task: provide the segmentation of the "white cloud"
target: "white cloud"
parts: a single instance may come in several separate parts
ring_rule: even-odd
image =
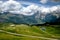
[[[22,10],[24,16],[25,15],[29,15],[27,16],[35,14],[36,11],[37,13],[38,6],[34,5],[31,5],[27,7]]]
[[[22,7],[23,6],[19,3],[15,1],[6,1],[8,2],[4,2],[2,5],[2,11],[6,11],[4,12],[11,11],[19,11]]]
[[[48,0],[40,0],[40,2],[44,4],[47,3]]]
[[[58,19],[60,16],[60,6],[59,5],[50,7],[40,6],[35,5],[31,5],[25,8],[23,8],[22,13],[23,15],[28,16],[34,15],[38,10],[39,12],[39,13],[42,17],[43,20],[47,14],[51,14],[57,17]],[[57,14],[56,15],[56,13],[57,13]]]
[[[58,7],[56,6],[54,6],[50,8],[50,11],[53,12],[58,10]]]
[[[4,2],[0,1],[0,4]]]
[[[23,6],[19,3],[15,1],[10,2],[12,1],[8,1],[6,2],[0,2],[1,6],[0,4],[0,12],[8,12],[16,14],[21,14],[27,16],[29,16],[34,15],[38,10],[39,12],[39,14],[43,14],[43,16],[44,16],[49,13],[51,13],[52,15],[52,12],[54,16],[56,14],[57,15],[56,16],[60,16],[60,5],[50,7],[40,6],[33,4],[26,7]],[[56,13],[59,13],[57,14]]]
[[[3,2],[1,0],[0,2],[0,12],[2,12],[2,6]]]
[[[50,10],[49,9],[51,8],[47,7],[42,6],[42,8],[41,6],[39,10],[42,11],[40,12],[45,14],[50,13]]]
[[[50,12],[58,18],[60,17],[60,6],[58,5],[56,6],[54,6],[50,8]]]

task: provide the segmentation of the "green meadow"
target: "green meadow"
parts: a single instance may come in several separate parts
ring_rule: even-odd
[[[0,23],[0,40],[59,40],[60,38],[60,25],[54,25],[42,26],[36,26],[32,25],[34,26],[23,24],[18,24],[6,23]]]

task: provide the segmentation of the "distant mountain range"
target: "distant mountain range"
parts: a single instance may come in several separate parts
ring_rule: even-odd
[[[29,4],[29,5],[24,4],[24,5],[17,1],[11,0],[7,1],[4,1],[6,2],[0,1],[0,22],[9,22],[13,23],[26,24],[39,24],[52,23],[54,24],[55,22],[58,23],[59,22],[60,24],[60,5],[53,6],[55,5],[51,6],[44,5],[40,4],[42,5],[33,4]]]
[[[35,14],[31,16],[27,16],[20,14],[14,14],[7,12],[3,12],[5,13],[0,13],[0,22],[9,22],[22,24],[43,24],[47,22],[49,23],[53,22],[52,23],[56,22],[60,22],[60,18],[57,19],[56,16],[51,15],[53,14],[48,14],[44,16],[46,17],[42,18],[42,14],[39,15],[38,12]]]

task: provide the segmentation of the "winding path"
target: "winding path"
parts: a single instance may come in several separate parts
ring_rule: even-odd
[[[0,30],[0,32],[6,33],[12,35],[18,36],[22,36],[34,38],[38,38],[50,40],[57,40],[59,39],[49,38],[44,37],[32,36],[28,35],[20,34],[9,32],[2,30]]]

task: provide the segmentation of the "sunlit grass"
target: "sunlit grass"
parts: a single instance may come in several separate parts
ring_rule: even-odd
[[[60,31],[58,31],[59,29],[54,28],[56,27],[48,26],[38,26],[40,27],[36,26],[32,26],[21,24],[13,24],[9,23],[11,24],[8,23],[4,24],[6,23],[2,24],[1,23],[0,30],[3,30],[8,32],[20,34],[33,36],[44,37],[49,38],[60,38]],[[0,33],[0,40],[44,40],[46,39],[34,38],[26,37],[20,36],[22,37],[11,35],[4,33]],[[42,28],[43,27],[46,29],[42,30]],[[47,33],[46,34],[46,32],[47,32]],[[57,33],[56,34],[56,32],[57,32]],[[51,34],[51,35],[50,36],[50,34]],[[52,36],[53,35],[55,36]],[[58,36],[59,37],[57,37],[57,36]]]

